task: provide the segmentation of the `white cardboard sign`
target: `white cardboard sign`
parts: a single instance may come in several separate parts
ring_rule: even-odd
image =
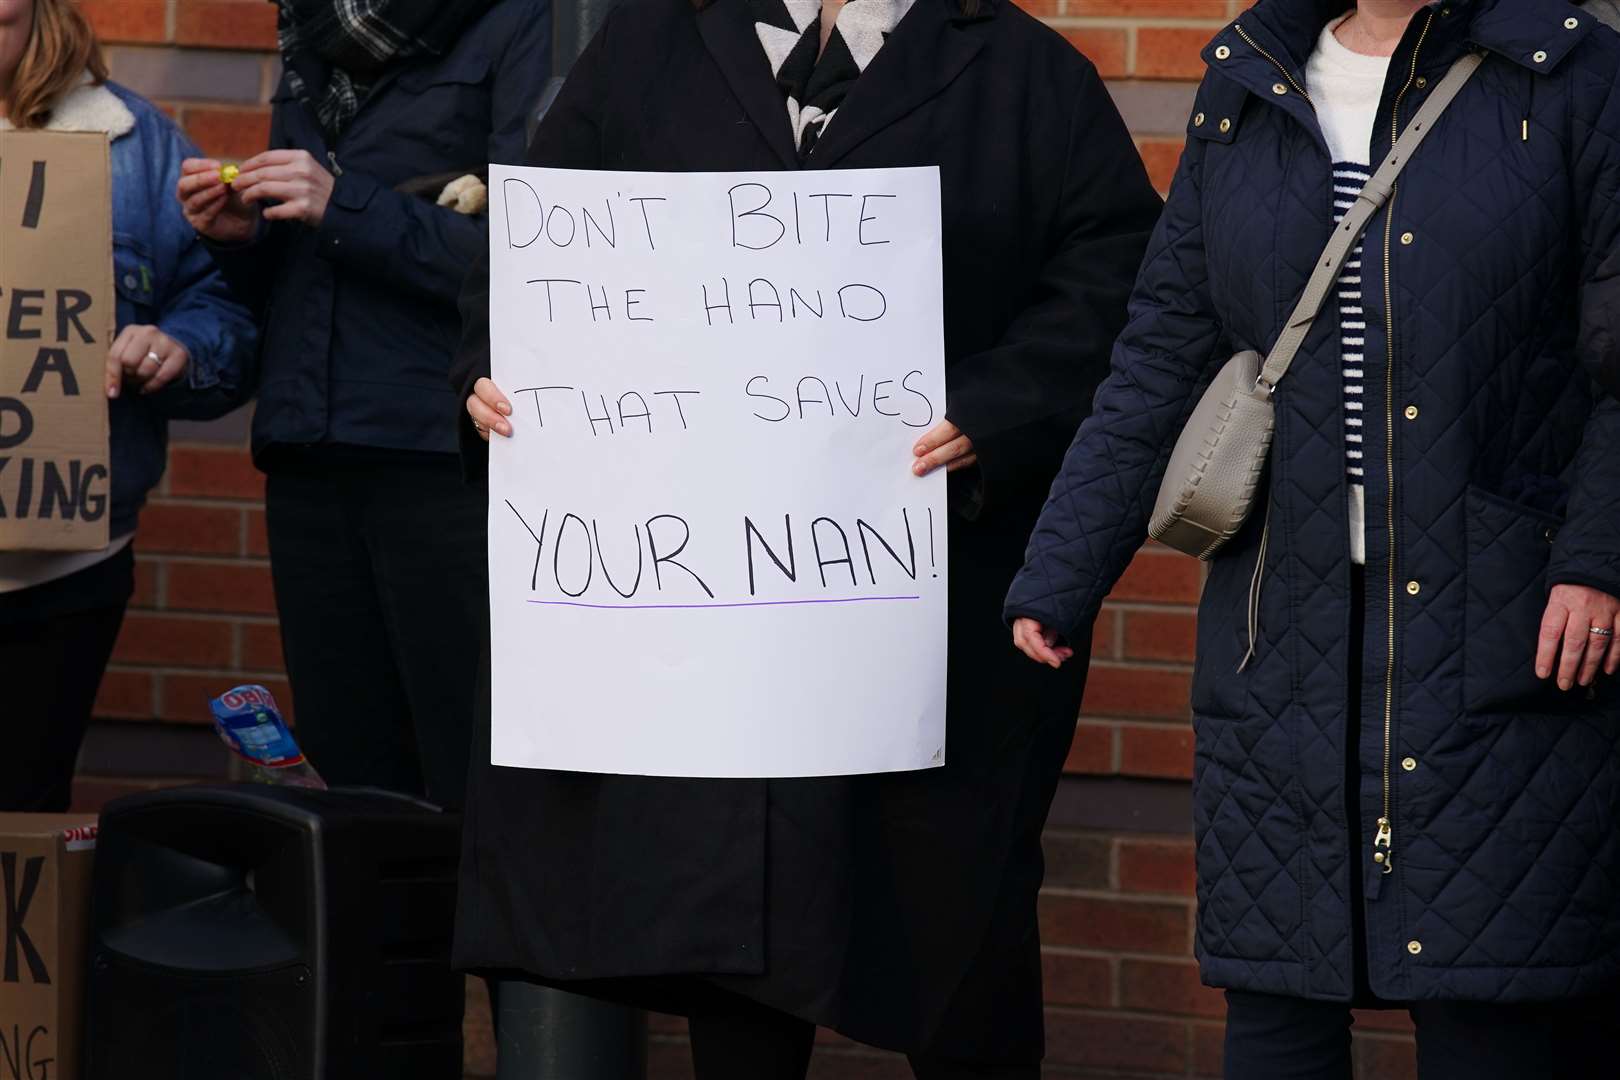
[[[939,179],[937,169],[745,174],[616,173],[495,167],[491,171],[491,340],[493,377],[514,404],[512,439],[493,439],[490,462],[489,549],[494,765],[604,773],[704,777],[790,777],[916,770],[944,764],[947,572],[945,476],[914,477],[911,446],[945,415]]]

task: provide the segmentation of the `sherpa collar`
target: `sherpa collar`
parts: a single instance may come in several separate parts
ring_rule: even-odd
[[[107,86],[87,81],[63,96],[53,109],[44,130],[58,132],[102,132],[115,140],[133,131],[136,122],[134,115],[127,105]],[[0,130],[9,130],[12,124],[0,117]]]

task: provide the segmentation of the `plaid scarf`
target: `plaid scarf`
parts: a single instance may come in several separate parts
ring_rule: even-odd
[[[496,0],[275,0],[279,8],[279,45],[291,89],[298,98],[313,109],[329,138],[335,139],[353,118],[372,86],[393,61],[415,57],[440,55],[453,46],[464,28],[493,4]]]
[[[849,0],[838,13],[824,52],[821,48],[821,0],[748,0],[756,30],[786,104],[801,159],[808,157],[858,77],[865,70],[915,0]]]

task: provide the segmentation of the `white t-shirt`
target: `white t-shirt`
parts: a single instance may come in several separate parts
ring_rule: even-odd
[[[1333,33],[1339,19],[1324,29],[1306,67],[1307,87],[1333,160],[1335,221],[1343,219],[1371,174],[1372,143],[1379,105],[1391,58],[1357,54],[1342,44]],[[1346,464],[1349,493],[1350,541],[1352,561],[1365,564],[1365,344],[1367,325],[1363,297],[1362,250],[1359,244],[1338,280],[1344,398]]]

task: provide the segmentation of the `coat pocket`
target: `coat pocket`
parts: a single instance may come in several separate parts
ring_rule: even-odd
[[[1558,516],[1530,509],[1470,485],[1465,496],[1467,547],[1464,659],[1464,707],[1469,714],[1512,714],[1562,712],[1586,704],[1585,693],[1560,691],[1552,681],[1537,679],[1533,668],[1539,629],[1547,601],[1547,572],[1553,542],[1563,521]]]
[[[118,299],[118,328],[131,324],[155,324],[160,310],[160,286],[154,261],[146,244],[131,234],[116,232],[114,236],[114,284]]]

